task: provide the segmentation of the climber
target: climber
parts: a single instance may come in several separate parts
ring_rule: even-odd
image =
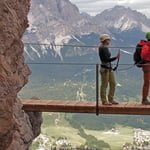
[[[150,83],[150,32],[149,32],[147,33],[146,34],[146,39],[148,40],[142,40],[137,44],[135,54],[134,52],[134,57],[135,65],[142,68],[143,74],[144,84],[143,82],[142,97],[142,104],[146,105],[150,105],[150,103],[147,98],[148,98]]]
[[[101,77],[101,87],[100,92],[101,100],[103,105],[107,105],[118,104],[118,102],[114,100],[114,95],[115,91],[116,83],[113,70],[111,63],[112,61],[116,61],[115,60],[120,58],[120,53],[117,54],[116,57],[111,57],[111,53],[109,52],[108,45],[110,44],[111,40],[110,36],[107,34],[102,34],[100,37],[101,46],[100,44],[99,49],[99,55],[101,62],[101,67],[100,71]],[[109,90],[108,98],[107,100],[106,92],[108,84],[109,84],[110,89]]]

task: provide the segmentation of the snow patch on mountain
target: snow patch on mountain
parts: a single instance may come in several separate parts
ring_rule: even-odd
[[[52,47],[50,43],[50,40],[49,39],[45,39],[41,42],[44,44],[40,45],[42,52],[43,55],[46,55],[48,53],[47,50],[47,49],[51,48],[49,49],[52,49]]]
[[[121,30],[121,31],[125,31],[133,28],[137,26],[138,24],[139,23],[135,21],[124,15],[124,16],[121,17],[114,25],[114,27]]]
[[[29,47],[34,51],[32,52],[35,52],[40,59],[41,56],[37,49],[32,46]]]
[[[133,53],[126,50],[120,49],[120,51],[126,54],[133,55]]]
[[[61,44],[68,43],[71,38],[72,40],[72,36],[68,35],[65,36],[61,35],[56,35],[55,40],[55,44]]]
[[[43,8],[45,7],[41,4],[40,3],[39,8]]]
[[[149,32],[150,31],[150,27],[147,26],[142,23],[142,31],[145,32]]]
[[[32,33],[37,32],[37,27],[33,25],[35,20],[34,15],[33,17],[32,13],[29,13],[28,18],[30,21],[30,25],[27,29],[28,33]]]
[[[68,43],[71,38],[72,40],[72,36],[70,35],[62,36],[64,35],[59,34],[55,36],[54,47],[53,48],[58,56],[59,56],[62,61],[63,59],[61,52],[61,48],[62,49],[64,44]]]
[[[31,60],[35,60],[34,59],[29,53],[26,46],[25,48],[24,46],[24,51]]]
[[[74,36],[72,36],[72,38],[79,42],[81,42],[79,39]]]

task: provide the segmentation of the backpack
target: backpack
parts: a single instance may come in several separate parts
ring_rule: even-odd
[[[147,62],[150,62],[150,45],[144,45],[142,48],[141,54],[141,58]]]
[[[136,47],[136,49],[133,56],[134,61],[136,66],[138,67],[142,67],[142,63],[143,64],[149,60],[150,62],[150,50],[149,52],[150,48],[150,43],[147,43],[147,41],[141,40]]]

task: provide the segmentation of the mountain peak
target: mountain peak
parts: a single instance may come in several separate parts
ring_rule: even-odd
[[[29,16],[29,20],[30,26],[27,31],[24,37],[25,42],[31,41],[35,41],[41,43],[49,43],[58,44],[62,45],[70,42],[71,41],[75,41],[78,43],[82,43],[82,42],[80,37],[89,35],[93,33],[99,34],[103,32],[113,34],[113,32],[118,34],[122,34],[122,32],[130,32],[135,31],[140,32],[145,32],[150,31],[149,23],[150,25],[150,20],[140,13],[132,9],[121,6],[116,6],[110,9],[105,10],[100,14],[94,17],[90,16],[86,14],[81,14],[76,6],[68,0],[45,0],[43,1],[39,0],[31,1],[32,5],[31,10]],[[53,49],[55,52],[55,56],[60,56],[61,60],[63,58],[61,51],[62,47],[49,47],[46,49],[41,46],[41,55],[39,51],[38,51],[32,46],[30,46],[31,50],[35,52],[38,57],[40,57],[44,54],[49,54],[48,49]],[[25,53],[29,54],[28,52]]]
[[[120,5],[117,5],[112,8],[114,9],[130,9],[128,6],[128,8],[124,6]]]
[[[52,20],[57,19],[67,22],[74,22],[82,18],[78,8],[68,0],[47,0],[41,1],[42,0],[38,0],[34,1],[31,1],[31,10],[29,15],[30,19],[32,15],[33,20],[35,20],[35,21],[31,23],[37,24],[37,22],[44,23],[46,23]]]
[[[127,9],[125,6],[117,5],[112,8],[110,8],[103,11],[106,11],[119,10],[123,10]]]
[[[132,8],[116,5],[118,6],[116,6],[110,9],[105,10],[100,14],[96,15],[93,20],[94,20],[95,23],[100,23],[107,27],[108,28],[112,28],[119,29],[121,31],[130,30],[135,28],[143,31],[144,32],[148,32],[146,31],[150,30],[149,26],[150,20],[144,15],[140,13],[135,10],[130,9]]]

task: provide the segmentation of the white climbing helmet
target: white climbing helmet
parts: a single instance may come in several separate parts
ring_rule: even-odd
[[[102,34],[100,37],[100,41],[102,42],[106,40],[110,40],[112,38],[107,34]]]

